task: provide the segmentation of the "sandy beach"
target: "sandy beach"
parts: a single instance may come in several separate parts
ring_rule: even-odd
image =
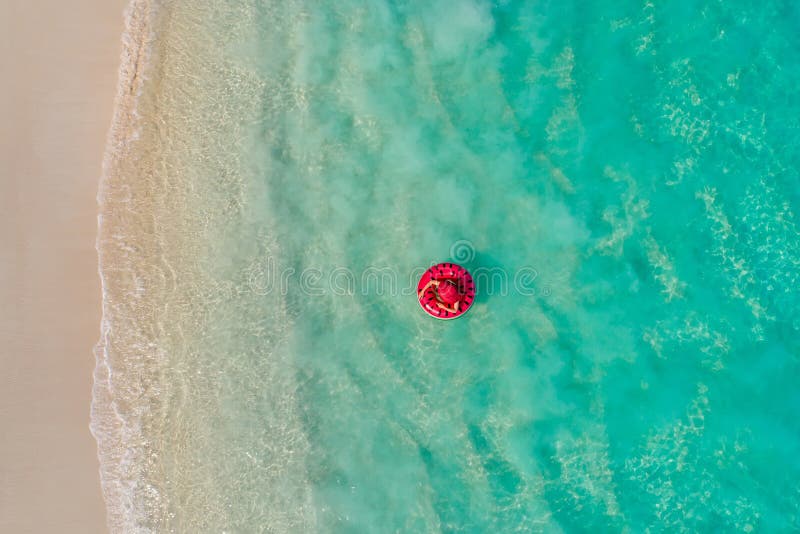
[[[96,445],[88,427],[94,357],[91,351],[99,336],[100,294],[95,243],[97,219],[96,193],[115,91],[125,1],[84,0],[66,3],[11,1],[0,4],[3,44],[0,58],[4,80],[0,190],[0,244],[0,330],[3,348],[0,358],[2,380],[0,413],[3,429],[0,440],[0,532],[105,532],[105,509],[100,489]]]

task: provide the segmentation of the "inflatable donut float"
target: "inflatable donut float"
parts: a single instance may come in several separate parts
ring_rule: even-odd
[[[423,275],[418,283],[417,292],[419,302],[424,311],[433,317],[446,320],[459,317],[468,311],[474,301],[475,287],[473,279],[467,270],[459,265],[452,263],[440,263],[428,269]]]

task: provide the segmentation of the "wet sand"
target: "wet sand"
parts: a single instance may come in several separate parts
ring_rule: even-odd
[[[94,359],[92,349],[99,336],[100,293],[94,244],[96,231],[96,193],[115,91],[125,1],[34,2],[9,0],[0,4],[3,47],[0,53],[0,69],[3,73],[0,194],[0,378],[0,422],[0,532],[105,532],[105,509],[100,489],[95,442],[88,429]]]

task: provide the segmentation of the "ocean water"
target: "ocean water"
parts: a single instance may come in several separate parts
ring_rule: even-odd
[[[800,8],[781,1],[478,1],[134,0],[128,10],[117,103],[100,186],[99,256],[104,299],[92,414],[112,532],[788,532],[800,530],[800,237],[798,233],[800,117]],[[456,260],[476,275],[479,297],[467,315],[446,323],[424,315],[411,289],[426,266]]]

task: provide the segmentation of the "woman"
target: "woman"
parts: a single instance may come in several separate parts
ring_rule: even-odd
[[[433,287],[436,298],[436,303],[438,307],[454,314],[458,312],[460,303],[462,296],[454,282],[450,280],[438,280],[432,279],[418,292],[418,297],[421,298],[429,288]]]

